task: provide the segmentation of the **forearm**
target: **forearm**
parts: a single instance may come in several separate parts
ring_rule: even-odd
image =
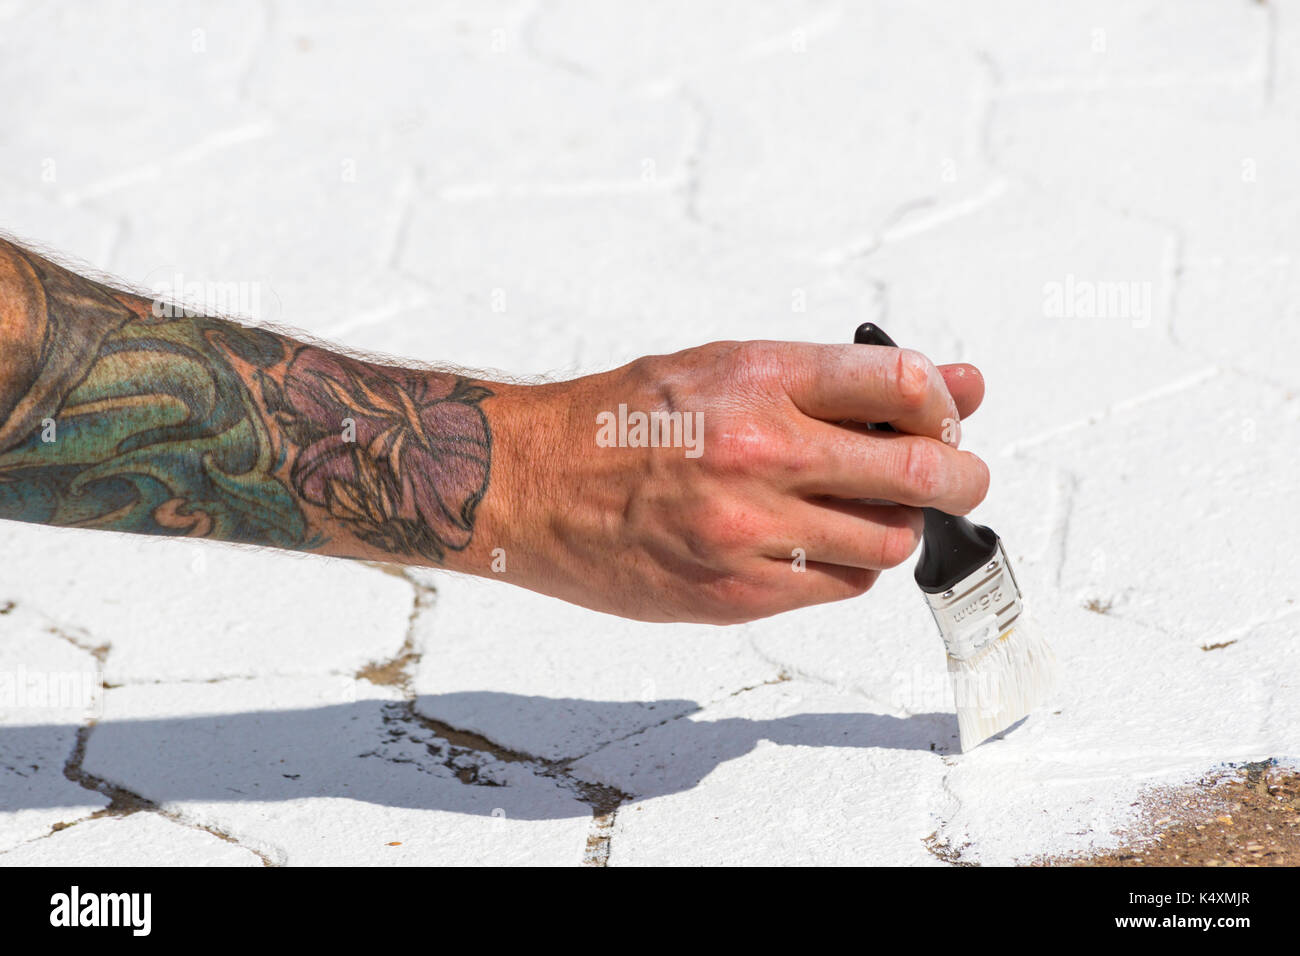
[[[964,515],[985,496],[989,472],[980,460],[956,448],[956,420],[979,404],[983,383],[973,366],[936,367],[922,355],[899,349],[772,342],[714,343],[562,383],[526,386],[482,382],[450,372],[408,369],[361,360],[264,329],[156,308],[153,301],[91,281],[0,240],[0,519],[171,536],[200,537],[348,557],[445,567],[506,581],[596,609],[643,620],[733,622],[862,593],[916,548],[924,506]],[[655,439],[620,425],[616,442],[605,430],[612,415],[658,420]],[[866,431],[852,422],[891,422],[897,432]]]
[[[479,382],[452,373],[397,368],[362,361],[281,335],[217,318],[178,314],[147,299],[103,286],[0,239],[0,518],[168,536],[188,536],[370,559],[487,571],[491,549],[483,539],[484,517],[503,547],[512,497],[496,491],[494,405],[518,387]]]

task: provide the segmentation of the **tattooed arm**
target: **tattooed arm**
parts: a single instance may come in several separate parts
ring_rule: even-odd
[[[786,343],[716,343],[563,383],[527,386],[476,381],[453,373],[399,368],[361,360],[268,331],[171,309],[83,277],[0,239],[0,518],[83,528],[216,539],[340,556],[438,566],[501,579],[596,609],[645,620],[731,622],[863,593],[882,569],[902,562],[916,546],[923,504],[965,514],[984,496],[988,472],[977,458],[944,443],[954,419],[979,405],[983,383],[973,366],[937,367],[910,350]],[[611,447],[597,439],[599,423],[622,407],[703,421],[698,454],[628,438]],[[892,421],[900,433],[868,432],[840,422]]]
[[[386,367],[350,358],[273,333],[216,318],[195,315],[90,281],[22,248],[0,240],[0,517],[58,525],[212,539],[377,559],[446,564],[473,541],[477,509],[489,487],[493,442],[483,403],[495,393],[491,387],[451,374]]]

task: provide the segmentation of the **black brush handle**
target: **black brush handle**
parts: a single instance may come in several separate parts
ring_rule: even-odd
[[[950,515],[937,509],[923,507],[924,527],[921,554],[914,572],[917,585],[925,593],[941,593],[947,591],[990,560],[997,553],[998,537],[990,528],[975,524],[963,517]],[[854,338],[856,344],[899,347],[877,324],[866,322],[857,327]],[[892,425],[882,422],[869,425],[874,430],[896,432]]]

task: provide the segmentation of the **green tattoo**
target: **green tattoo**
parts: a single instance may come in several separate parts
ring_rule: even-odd
[[[487,490],[492,438],[480,402],[492,392],[458,376],[378,366],[220,319],[185,315],[157,317],[147,301],[100,285],[5,243],[0,245],[0,518],[161,535],[184,535],[313,551],[334,537],[349,535],[393,556],[436,561],[471,542],[476,508]]]

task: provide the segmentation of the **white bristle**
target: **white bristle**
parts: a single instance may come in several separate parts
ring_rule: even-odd
[[[1050,691],[1055,680],[1056,660],[1051,648],[1023,614],[1011,628],[967,659],[948,658],[948,668],[953,684],[959,727],[961,749],[965,752],[1022,719],[1040,704]]]

